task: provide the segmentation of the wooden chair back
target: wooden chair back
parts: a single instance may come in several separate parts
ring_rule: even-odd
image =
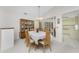
[[[30,37],[28,31],[25,31],[25,38],[26,36],[25,41],[26,45],[29,46],[30,42]]]
[[[46,31],[46,35],[44,41],[44,45],[48,46],[46,47],[51,47],[51,42],[50,37],[51,39],[50,34],[50,32],[46,30],[45,33]]]
[[[29,35],[29,32],[27,31],[25,31],[26,36],[25,41],[27,47],[34,47],[35,45],[34,41],[32,39]]]

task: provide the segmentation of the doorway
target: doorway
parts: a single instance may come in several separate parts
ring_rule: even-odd
[[[79,35],[78,37],[79,33],[79,14],[78,16],[79,11],[75,11],[67,13],[66,13],[63,18],[63,40],[65,44],[75,47],[78,47],[79,43]]]

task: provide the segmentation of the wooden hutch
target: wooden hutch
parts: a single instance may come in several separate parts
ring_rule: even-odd
[[[34,21],[33,20],[21,19],[20,20],[20,37],[21,39],[25,38],[25,30],[31,31],[34,30]]]

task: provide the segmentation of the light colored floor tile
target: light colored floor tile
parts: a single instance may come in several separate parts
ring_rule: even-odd
[[[79,53],[79,47],[77,47],[78,45],[78,43],[76,47],[70,46],[72,45],[67,45],[63,43],[60,43],[54,40],[53,39],[52,46],[52,51],[50,52],[50,50],[48,49],[46,49],[45,53],[74,53]],[[21,39],[17,40],[16,39],[14,47],[9,49],[5,51],[2,52],[4,53],[28,53],[28,49],[30,48],[27,48],[23,40]],[[31,48],[30,53],[43,53],[44,52],[43,49],[38,49],[34,50],[36,49],[32,49]]]

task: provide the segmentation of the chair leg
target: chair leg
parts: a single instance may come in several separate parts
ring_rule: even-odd
[[[31,43],[29,46],[28,52],[30,53],[31,49]]]
[[[50,46],[50,51],[51,53],[52,49]]]
[[[52,50],[51,45],[48,44],[48,47],[51,53]]]
[[[29,48],[30,46],[29,51],[30,52],[33,47],[36,52],[36,46],[34,46],[30,45]]]
[[[29,53],[30,53],[31,47],[29,47],[28,52]]]
[[[50,45],[49,46],[50,51],[51,53],[52,49]]]
[[[35,46],[34,46],[34,47],[35,52],[37,47]]]
[[[47,52],[45,51],[46,47],[47,46],[43,46],[43,53]]]

